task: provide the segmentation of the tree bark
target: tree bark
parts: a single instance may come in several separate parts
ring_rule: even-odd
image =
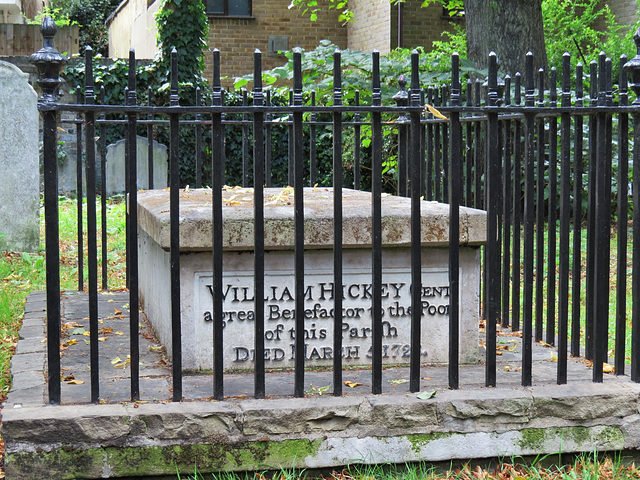
[[[517,71],[524,75],[525,57],[530,50],[534,55],[534,67],[536,72],[539,68],[544,68],[546,73],[548,64],[546,53],[541,5],[541,0],[464,0],[466,22],[468,59],[476,63],[479,68],[487,68],[489,52],[496,52],[499,64],[499,73],[502,77],[507,74],[513,76]]]
[[[21,3],[22,9],[22,13],[26,18],[31,20],[35,18],[42,10],[41,6],[42,2],[37,0],[23,0]]]

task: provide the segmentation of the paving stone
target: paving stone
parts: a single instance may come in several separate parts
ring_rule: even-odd
[[[44,363],[44,357],[42,353],[39,352],[35,353],[26,353],[18,355],[13,355],[11,363],[11,373],[14,375],[25,372],[38,372],[40,375],[43,371]]]

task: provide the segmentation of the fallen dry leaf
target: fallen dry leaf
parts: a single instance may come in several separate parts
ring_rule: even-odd
[[[447,120],[448,120],[448,117],[447,117],[441,113],[441,112],[431,105],[426,103],[425,107],[431,114],[440,119]]]
[[[344,381],[343,384],[351,388],[355,388],[355,387],[364,385],[364,384],[356,382],[348,381]]]
[[[75,380],[76,379],[66,382],[67,384],[74,385],[80,385],[85,383],[86,382],[79,380]]]
[[[388,382],[394,385],[407,383],[410,381],[407,379],[397,379],[393,380],[391,380]]]
[[[507,332],[499,331],[497,334],[501,336],[515,337],[522,338],[522,331],[511,332]]]
[[[73,321],[69,321],[71,322],[65,322],[62,326],[62,328],[68,329],[75,328],[81,328],[85,326]]]
[[[518,344],[516,340],[515,343],[509,342],[506,344],[500,344],[496,345],[496,349],[498,350],[513,351],[515,350]]]

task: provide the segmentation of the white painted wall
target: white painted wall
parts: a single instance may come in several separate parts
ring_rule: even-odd
[[[109,57],[128,58],[130,48],[134,48],[137,59],[152,59],[158,51],[156,44],[157,29],[155,23],[155,17],[161,2],[157,0],[149,4],[148,0],[124,0],[107,22],[109,29]]]
[[[24,19],[21,13],[21,0],[0,0],[0,23],[16,23],[20,24],[24,23]]]

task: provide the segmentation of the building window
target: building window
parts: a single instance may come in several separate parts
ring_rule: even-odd
[[[206,10],[207,14],[218,16],[235,16],[233,17],[242,16],[244,17],[251,16],[251,10],[252,4],[251,0],[205,0]]]

